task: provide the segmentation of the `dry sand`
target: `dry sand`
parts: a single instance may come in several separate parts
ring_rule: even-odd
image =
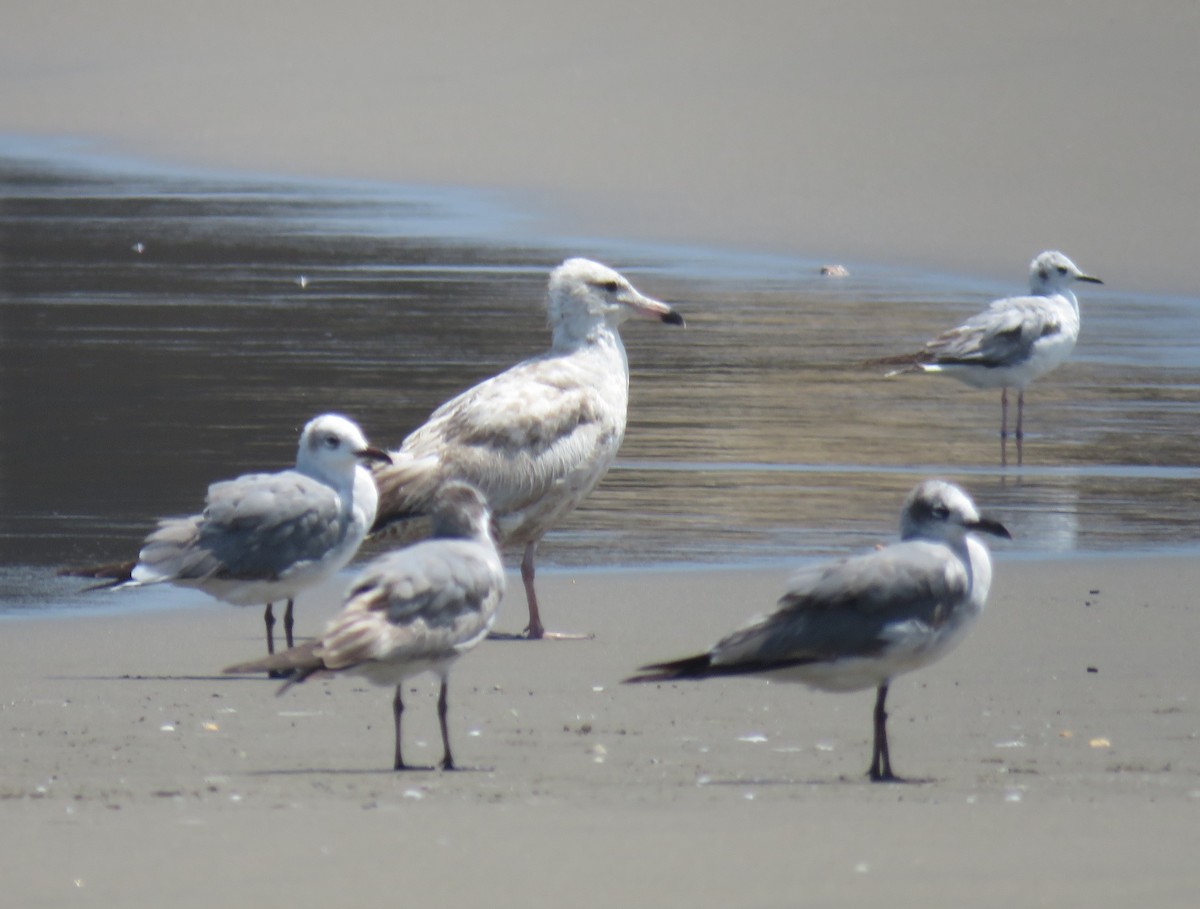
[[[705,243],[839,260],[911,263],[1014,280],[1038,250],[1060,247],[1115,288],[1195,292],[1194,245],[1200,233],[1200,169],[1194,166],[1200,121],[1193,113],[1200,76],[1200,5],[1186,0],[1133,4],[1123,0],[883,3],[865,0],[725,3],[684,0],[612,0],[601,5],[522,0],[507,3],[273,0],[165,4],[154,0],[65,0],[8,5],[0,35],[0,131],[100,140],[99,148],[243,170],[525,190],[558,217],[547,227],[557,237],[585,234]]]
[[[871,786],[862,776],[869,758],[871,694],[831,695],[749,679],[660,686],[622,686],[618,681],[641,662],[688,653],[774,601],[786,570],[546,574],[542,591],[553,627],[596,632],[589,642],[485,643],[452,676],[451,721],[456,758],[471,771],[390,773],[390,693],[349,678],[307,683],[276,699],[274,681],[220,677],[215,670],[260,651],[260,616],[184,595],[187,606],[122,615],[5,622],[0,636],[2,871],[7,906],[188,906],[432,904],[446,906],[783,906],[787,905],[1192,907],[1200,888],[1195,852],[1200,810],[1200,720],[1194,643],[1200,636],[1193,591],[1200,585],[1200,563],[1168,558],[1000,563],[989,611],[964,646],[936,666],[897,681],[890,701],[893,764],[919,783]],[[433,681],[415,679],[405,726],[409,760],[434,762],[439,755]],[[314,629],[331,607],[311,601],[299,607],[300,630]],[[524,610],[519,593],[502,607],[501,626],[516,624]]]

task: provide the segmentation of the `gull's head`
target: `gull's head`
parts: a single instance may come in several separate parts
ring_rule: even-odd
[[[902,539],[955,540],[970,532],[982,532],[1009,539],[1011,535],[1000,521],[980,514],[970,497],[959,487],[943,480],[931,479],[922,482],[909,494],[901,513],[901,535]]]
[[[1079,281],[1102,284],[1100,279],[1083,273],[1067,256],[1057,251],[1047,251],[1038,255],[1030,264],[1030,288],[1033,293],[1039,295],[1051,294],[1067,288],[1074,282]]]
[[[667,304],[641,294],[624,276],[605,265],[583,258],[573,258],[565,261],[551,272],[548,289],[548,319],[556,340],[561,336],[572,341],[583,338],[602,323],[615,328],[631,317],[637,316],[676,325],[684,325],[682,317]]]
[[[479,539],[491,534],[491,513],[486,498],[476,487],[463,482],[453,481],[442,486],[434,499],[432,509],[432,533],[433,537]]]
[[[297,459],[297,468],[306,474],[326,478],[337,476],[353,476],[355,467],[364,461],[377,461],[390,462],[390,456],[381,450],[370,446],[360,427],[353,421],[339,414],[324,414],[310,420],[302,431]]]

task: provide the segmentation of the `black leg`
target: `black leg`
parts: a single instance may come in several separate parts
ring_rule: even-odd
[[[275,651],[274,647],[273,630],[276,620],[273,611],[273,603],[267,603],[264,614],[264,621],[266,630],[267,648],[269,655],[273,655]]]
[[[1018,412],[1016,434],[1017,462],[1019,467],[1023,465],[1023,390],[1019,393],[1018,402]]]
[[[288,598],[287,605],[284,617],[284,626],[287,648],[292,649],[294,645],[293,635],[294,615],[293,617],[294,604],[293,599]]]
[[[398,684],[396,688],[393,703],[395,740],[394,763],[393,769],[397,771],[407,769],[402,757],[401,738],[401,719],[404,708],[402,697],[402,684]]]
[[[888,684],[886,681],[877,688],[877,696],[874,709],[874,738],[872,762],[868,772],[869,779],[874,782],[891,782],[900,780],[892,773],[888,748],[886,728],[887,714],[885,708],[885,703],[888,690]]]
[[[452,770],[456,768],[452,757],[449,738],[447,717],[448,713],[448,679],[442,678],[438,702],[438,713],[444,749],[444,754],[441,766],[443,770]]]

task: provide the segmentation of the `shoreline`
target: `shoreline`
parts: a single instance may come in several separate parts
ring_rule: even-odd
[[[203,905],[260,898],[312,905],[343,893],[382,898],[400,888],[449,905],[486,901],[498,906],[546,903],[569,888],[583,906],[783,904],[800,892],[862,904],[887,898],[896,906],[1011,905],[1016,898],[1064,906],[1189,905],[1200,882],[1190,846],[1200,793],[1193,642],[1200,626],[1191,598],[1200,576],[1196,559],[998,564],[988,610],[958,650],[930,668],[897,679],[892,691],[892,760],[898,772],[923,782],[903,786],[871,785],[862,776],[870,754],[870,691],[841,696],[749,679],[652,686],[619,684],[639,664],[689,653],[773,604],[787,571],[545,575],[542,606],[551,628],[596,633],[587,642],[485,643],[457,666],[450,680],[450,727],[455,754],[468,771],[390,773],[390,692],[349,677],[308,683],[276,698],[277,682],[221,676],[220,668],[261,650],[261,613],[217,604],[135,615],[8,623],[0,640],[0,681],[8,693],[0,715],[6,755],[0,794],[10,821],[0,833],[9,894],[20,905],[58,904],[79,891],[98,905]],[[423,676],[409,681],[404,733],[411,759],[432,762],[437,756],[436,685]],[[296,611],[300,638],[318,628],[326,609],[301,602]],[[510,591],[497,624],[507,631],[522,615],[520,591]]]
[[[893,11],[855,2],[808,8],[760,5],[735,29],[719,4],[617,4],[604,19],[536,0],[507,11],[480,5],[415,12],[368,0],[350,12],[269,0],[244,17],[223,6],[173,15],[147,0],[120,0],[101,9],[75,1],[16,11],[0,42],[7,66],[0,80],[0,130],[31,135],[92,137],[116,153],[286,175],[359,178],[519,192],[545,220],[548,234],[723,246],[839,262],[886,262],[929,271],[950,268],[1010,281],[1039,249],[1059,248],[1114,287],[1194,295],[1189,238],[1200,232],[1191,150],[1200,145],[1200,121],[1180,116],[1200,75],[1192,39],[1200,27],[1200,9],[1173,1],[1149,16],[1116,0],[1091,5],[1028,3],[950,11],[930,0]]]

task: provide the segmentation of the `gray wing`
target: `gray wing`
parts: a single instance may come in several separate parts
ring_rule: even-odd
[[[965,565],[942,544],[914,541],[895,544],[879,551],[799,572],[791,580],[777,610],[722,640],[711,651],[713,666],[752,665],[792,665],[876,653],[885,643],[882,635],[888,625],[913,619],[934,627],[940,626],[969,591],[969,580]]]
[[[996,301],[987,309],[929,342],[918,356],[919,362],[943,364],[970,364],[996,367],[1012,365],[1028,358],[1035,342],[1045,336],[1062,332],[1061,315],[1041,297],[1016,297]]]
[[[273,580],[302,562],[320,560],[340,541],[345,531],[336,494],[331,488],[296,471],[287,471],[275,474],[256,474],[210,485],[205,512],[188,518],[164,520],[156,531],[148,537],[138,559],[142,573],[168,578],[189,579]]]
[[[320,652],[327,669],[342,669],[373,660],[415,661],[447,657],[480,641],[492,623],[505,584],[502,566],[494,548],[474,541],[438,539],[386,554],[371,562],[352,584],[343,613],[336,617],[321,639]]]

